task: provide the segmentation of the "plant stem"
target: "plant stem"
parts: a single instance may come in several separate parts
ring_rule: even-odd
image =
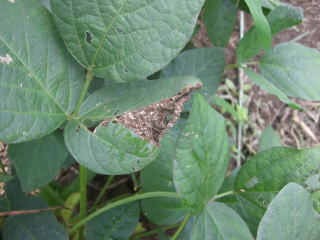
[[[105,194],[110,184],[114,177],[115,176],[109,176],[109,177],[105,184],[99,193],[90,210],[94,210],[100,202],[103,197]]]
[[[147,193],[137,194],[127,198],[108,204],[105,206],[97,210],[78,222],[69,232],[70,233],[71,233],[75,231],[82,226],[95,217],[111,209],[124,204],[142,199],[154,197],[167,197],[180,198],[179,194],[171,192],[149,192]]]
[[[74,116],[77,116],[79,112],[81,106],[85,98],[91,82],[92,81],[94,76],[92,71],[89,67],[87,70],[85,81],[80,94],[79,99],[75,108],[74,112]]]
[[[86,169],[84,166],[80,165],[80,195],[80,221],[86,217],[87,211],[87,190],[86,186],[87,182],[86,180],[87,176]],[[82,227],[79,232],[80,240],[84,239],[83,238],[83,236],[84,228]]]
[[[229,65],[228,65],[224,67],[225,70],[235,68],[237,68],[241,66],[237,63]]]
[[[161,231],[165,231],[171,229],[176,228],[180,226],[180,223],[176,224],[169,226],[164,227],[157,229],[151,231],[138,234],[135,235],[130,238],[130,240],[140,239],[140,238],[152,235],[157,233]]]
[[[189,220],[191,216],[189,213],[184,219],[180,225],[178,229],[175,233],[173,237],[172,236],[171,240],[176,240],[181,233],[185,227],[185,226]]]
[[[229,192],[225,192],[221,194],[215,196],[212,200],[217,200],[218,199],[226,196],[235,194],[235,192],[233,191],[227,191]]]

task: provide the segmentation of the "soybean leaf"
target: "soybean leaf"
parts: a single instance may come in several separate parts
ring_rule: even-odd
[[[262,151],[275,147],[280,146],[282,146],[281,140],[279,134],[270,126],[263,131],[263,132],[261,137],[259,141],[259,150]]]
[[[86,228],[85,237],[87,239],[103,240],[108,239],[127,240],[134,231],[138,223],[140,210],[137,202],[133,202],[128,204],[122,205],[112,209],[102,214],[101,214],[89,221]]]
[[[208,101],[212,100],[213,97],[221,81],[222,74],[224,70],[225,61],[224,50],[221,48],[198,48],[182,52],[180,55],[179,55],[166,67],[162,71],[160,76],[166,78],[166,77],[191,76],[197,77],[203,84],[201,91]]]
[[[303,9],[295,7],[288,5],[282,5],[277,7],[270,12],[267,17],[270,27],[271,31],[271,35],[274,36],[283,30],[291,27],[301,23],[303,19]],[[240,42],[237,48],[237,56],[238,62],[244,62],[257,55],[263,49],[257,40],[259,33],[254,26],[246,33],[244,37]]]
[[[180,238],[181,240],[184,239],[194,240],[203,239],[228,240],[252,240],[253,238],[246,224],[235,211],[230,208],[226,205],[222,203],[214,202],[208,202],[206,207],[201,213],[190,220]]]
[[[162,139],[161,144],[160,152],[155,161],[141,171],[141,189],[143,192],[158,191],[165,191],[176,192],[173,181],[173,162],[174,146],[177,138],[173,138],[168,135]],[[172,198],[155,198],[151,199],[146,199],[142,200],[141,205],[143,211],[145,215],[149,220],[158,225],[170,225],[178,222],[183,219],[186,213],[185,209],[183,207],[180,199]]]
[[[7,182],[13,179],[15,177],[11,175],[0,174],[0,183]]]
[[[228,42],[231,36],[235,26],[237,18],[237,6],[236,1],[232,0],[211,0],[206,2],[203,16],[203,20],[206,26],[209,38],[215,46],[223,47],[228,44]]]
[[[285,43],[277,46],[267,53],[261,60],[260,69],[263,76],[276,87],[282,91],[288,96],[301,98],[309,100],[320,100],[320,54],[317,50],[305,47],[297,43]]]
[[[311,176],[315,174],[315,169],[320,169],[320,148],[318,147],[303,149],[302,150],[284,147],[275,147],[257,154],[246,162],[240,170],[237,176],[235,184],[235,190],[249,192],[277,192],[285,185],[290,182],[303,182]]]
[[[30,142],[9,145],[9,158],[15,169],[23,190],[25,192],[29,192],[35,189],[43,186],[50,182],[57,174],[68,155],[68,151],[64,143],[62,132],[57,131],[46,136]]]
[[[192,34],[200,11],[205,0],[190,0],[186,1],[174,0],[146,0],[142,1],[130,0],[113,1],[113,0],[102,1],[100,0],[92,2],[85,0],[51,0],[51,7],[56,25],[63,39],[73,56],[84,66],[92,69],[95,75],[119,81],[130,81],[143,79],[162,68],[175,57],[188,41]]]
[[[107,126],[99,125],[92,133],[83,123],[75,121],[70,121],[67,125],[64,132],[65,138],[65,142],[69,151],[78,162],[94,172],[102,174],[112,175],[127,174],[141,170],[144,167],[152,162],[158,154],[158,147],[141,138],[135,133],[118,123],[109,122]]]
[[[290,183],[285,186],[271,202],[259,226],[257,240],[281,239],[284,240],[295,240],[302,239],[315,240],[320,239],[320,231],[319,227],[320,223],[320,215],[315,212],[308,194],[304,189],[304,188],[294,183]]]
[[[297,104],[293,101],[288,98],[285,93],[272,83],[275,81],[269,81],[259,74],[247,68],[244,69],[245,72],[252,82],[259,86],[259,87],[268,93],[274,95],[281,101],[287,104],[292,108],[295,109],[300,110],[303,108]]]
[[[320,192],[319,190],[315,192],[311,195],[311,199],[312,197],[314,207],[319,214],[320,212]]]
[[[69,239],[67,233],[60,223],[56,219],[51,211],[47,211],[34,214],[27,214],[12,216],[6,218],[2,227],[2,236],[4,240],[19,240],[23,239],[42,240],[44,239],[49,240],[65,240]],[[44,201],[38,197],[30,196],[25,195],[21,190],[18,180],[12,180],[6,184],[5,191],[5,195],[0,197],[0,211],[4,212],[8,211],[29,210],[43,209],[48,207]]]
[[[250,9],[250,13],[252,14],[256,30],[258,34],[258,41],[263,49],[267,50],[271,47],[271,43],[272,39],[271,36],[271,32],[269,24],[263,13],[262,9],[261,0],[244,0],[249,8]]]
[[[174,78],[170,78],[155,80],[142,80],[134,82],[118,83],[109,85],[98,90],[92,94],[85,100],[80,109],[80,117],[93,119],[93,120],[110,118],[118,116],[124,112],[144,107],[148,105],[176,95],[180,91],[184,88],[201,84],[199,80],[194,77],[176,77]]]
[[[226,172],[228,164],[228,139],[225,127],[225,121],[205,100],[201,94],[197,93],[193,97],[192,110],[183,130],[177,140],[174,159],[174,182],[178,193],[182,194],[184,205],[192,211],[196,211],[203,208],[206,201],[214,196],[218,191],[223,182]]]
[[[23,1],[19,0],[12,3],[9,1],[0,1],[0,7],[1,11],[0,18],[0,25],[1,29],[0,38],[0,95],[2,99],[0,102],[0,111],[1,115],[0,128],[0,139],[7,142],[16,143],[30,140],[41,137],[57,129],[67,118],[72,111],[76,103],[82,83],[83,71],[73,60],[68,54],[64,45],[57,34],[53,23],[47,10],[36,0]]]

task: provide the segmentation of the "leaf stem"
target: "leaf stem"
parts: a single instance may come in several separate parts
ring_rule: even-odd
[[[95,209],[100,202],[103,197],[108,189],[108,188],[110,184],[114,178],[114,176],[109,176],[109,177],[105,184],[99,193],[92,206],[90,210],[90,211]]]
[[[225,192],[221,194],[215,196],[212,200],[217,200],[218,199],[226,196],[235,194],[235,192],[233,191],[227,191],[229,192]]]
[[[192,215],[188,214],[181,223],[178,229],[175,233],[171,239],[172,240],[176,240],[181,233],[185,227],[185,226],[189,220],[191,216]]]
[[[149,192],[147,193],[137,194],[121,200],[108,204],[105,206],[88,215],[88,216],[83,219],[82,219],[76,224],[73,227],[69,232],[70,233],[74,232],[75,231],[79,228],[86,224],[88,222],[95,217],[111,209],[124,204],[142,199],[154,197],[167,197],[180,198],[180,195],[176,193],[170,192]]]
[[[80,170],[79,168],[80,174],[80,213],[80,221],[84,219],[85,219],[87,212],[87,180],[86,182],[87,175],[87,171],[85,167],[81,165],[80,166]],[[81,227],[79,233],[80,239],[84,239],[83,238],[84,227]]]
[[[227,65],[223,68],[226,70],[229,69],[236,68],[240,67],[240,64],[236,63],[234,64]]]
[[[92,81],[94,76],[92,71],[93,70],[89,68],[87,71],[85,81],[81,91],[80,94],[77,104],[74,111],[74,116],[77,116],[79,112],[81,106],[85,98],[91,82]]]

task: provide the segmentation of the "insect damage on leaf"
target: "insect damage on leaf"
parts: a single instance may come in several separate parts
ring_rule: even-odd
[[[8,54],[4,55],[6,56],[0,56],[0,62],[3,63],[8,64],[8,65],[13,61],[12,57]]]
[[[151,104],[143,108],[138,109],[131,111],[126,112],[115,119],[119,123],[125,126],[146,140],[158,146],[161,139],[170,128],[173,127],[177,120],[178,120],[183,109],[183,104],[190,99],[190,95],[193,90],[200,89],[202,85],[201,84],[197,84],[185,88],[175,96],[168,98],[156,103]],[[105,121],[100,124],[107,126],[109,121]]]

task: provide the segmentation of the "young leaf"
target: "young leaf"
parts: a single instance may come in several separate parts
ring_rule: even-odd
[[[203,16],[203,20],[206,26],[209,38],[215,46],[223,47],[228,44],[228,42],[231,36],[235,26],[237,18],[237,8],[236,1],[232,0],[212,0],[206,2],[205,6],[205,10]]]
[[[94,218],[88,222],[85,233],[85,238],[89,240],[90,239],[99,240],[112,239],[123,240],[127,240],[134,231],[138,223],[140,211],[139,206],[137,202],[131,203],[114,208]]]
[[[201,91],[204,96],[210,101],[215,93],[221,81],[222,74],[224,70],[225,61],[224,50],[221,48],[198,48],[182,52],[180,55],[179,55],[166,67],[162,70],[160,76],[166,78],[166,77],[189,76],[193,76],[198,78],[203,84]]]
[[[262,151],[275,147],[280,146],[282,146],[281,140],[279,134],[270,126],[263,131],[263,132],[259,142],[259,150]]]
[[[262,9],[261,0],[244,0],[249,8],[250,9],[250,13],[252,14],[256,30],[258,34],[258,41],[263,49],[267,50],[271,47],[271,43],[272,39],[271,36],[271,32],[269,24],[263,13]]]
[[[296,43],[285,43],[277,46],[267,53],[261,60],[260,68],[262,75],[276,87],[283,91],[286,95],[315,101],[320,100],[320,52],[314,49],[308,48]]]
[[[201,94],[195,93],[193,99],[192,110],[184,128],[178,138],[175,151],[174,162],[174,180],[177,191],[183,196],[184,205],[192,211],[198,210],[203,208],[206,201],[214,196],[218,191],[223,182],[224,177],[227,171],[229,150],[228,142],[224,119],[207,103]]]
[[[100,0],[92,2],[85,0],[51,0],[51,7],[56,25],[69,50],[76,59],[84,66],[92,69],[95,75],[119,81],[130,81],[142,79],[161,69],[176,56],[188,41],[191,36],[204,0],[190,0],[186,1],[176,0],[163,0],[143,1],[129,0],[113,1],[109,0],[103,1]]]
[[[159,154],[155,161],[141,171],[141,186],[142,192],[159,191],[165,191],[176,192],[173,181],[173,154],[176,138],[173,138],[168,135],[163,138],[161,142],[161,146]],[[146,217],[152,222],[158,225],[170,225],[179,222],[186,215],[186,211],[184,210],[180,199],[172,198],[167,198],[163,197],[159,198],[146,199],[142,200],[141,205],[143,211]]]
[[[270,27],[272,36],[274,36],[278,33],[285,29],[296,25],[301,23],[303,19],[303,9],[295,7],[288,5],[282,5],[277,7],[270,12],[267,17]],[[257,55],[263,49],[257,40],[259,33],[254,26],[246,33],[244,37],[240,42],[237,48],[237,56],[238,62],[244,62]]]
[[[253,238],[247,226],[243,220],[239,216],[236,212],[223,203],[213,202],[208,202],[206,207],[201,213],[190,220],[180,238],[181,239],[197,240],[202,239],[231,240],[252,240]]]
[[[269,81],[266,79],[261,75],[247,68],[245,68],[244,71],[246,74],[254,84],[258,85],[260,88],[268,93],[276,96],[281,101],[287,104],[292,108],[295,109],[300,110],[303,108],[297,104],[293,101],[289,99],[283,91],[278,88],[270,81]]]
[[[78,97],[82,83],[83,70],[78,66],[68,54],[62,42],[56,32],[52,21],[47,10],[40,4],[38,0],[30,0],[26,1],[15,1],[13,4],[8,1],[0,1],[0,7],[1,11],[0,18],[0,95],[2,99],[0,102],[0,111],[1,115],[0,128],[0,139],[7,142],[16,143],[31,140],[48,134],[56,129],[67,119],[67,115],[72,112]]]
[[[6,218],[2,227],[2,236],[4,240],[17,240],[26,239],[41,240],[45,239],[48,240],[65,240],[69,239],[66,231],[56,219],[51,211],[46,211],[37,213],[12,216]],[[5,196],[0,196],[0,211],[2,212],[24,210],[35,210],[48,208],[47,204],[44,201],[37,197],[31,196],[27,196],[22,192],[17,179],[6,183]]]
[[[96,120],[116,117],[125,112],[144,107],[148,105],[176,95],[185,88],[197,86],[201,86],[201,82],[195,77],[173,77],[175,78],[170,78],[155,80],[142,80],[133,82],[119,83],[109,85],[98,90],[92,94],[85,100],[80,109],[80,117]]]
[[[299,240],[301,239],[316,240],[320,239],[320,215],[316,213],[312,206],[312,202],[304,188],[294,183],[288,183],[271,202],[259,226],[257,240],[268,240],[272,239],[291,240]]]
[[[143,139],[133,132],[122,125],[118,123],[109,122],[106,126],[100,125],[92,132],[82,123],[75,121],[70,121],[67,125],[64,132],[65,137],[65,141],[69,151],[78,162],[94,172],[102,174],[112,175],[127,174],[141,170],[144,167],[152,162],[158,154],[158,147]]]
[[[57,174],[68,155],[68,151],[64,143],[63,136],[61,132],[56,131],[56,132],[36,140],[24,143],[9,145],[9,158],[15,169],[24,192],[29,192],[45,185],[51,181]]]

